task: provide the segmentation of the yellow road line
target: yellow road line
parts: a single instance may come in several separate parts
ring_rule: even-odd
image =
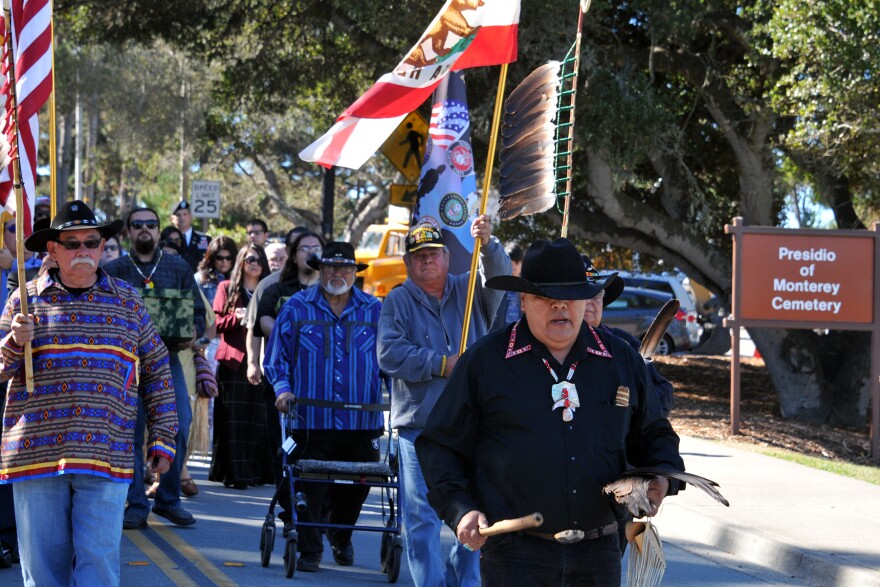
[[[127,531],[122,534],[131,541],[138,548],[152,561],[156,564],[159,568],[173,583],[179,587],[197,587],[197,583],[190,578],[183,570],[179,568],[175,562],[163,552],[140,531]]]
[[[234,587],[238,584],[233,581],[216,566],[189,544],[167,525],[161,523],[149,526],[154,530],[170,545],[194,565],[210,580],[219,587]]]

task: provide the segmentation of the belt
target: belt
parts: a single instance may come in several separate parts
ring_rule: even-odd
[[[572,544],[587,540],[594,540],[611,534],[617,532],[619,524],[615,521],[605,526],[587,531],[569,529],[554,534],[529,531],[523,531],[522,534],[556,542],[563,544]]]

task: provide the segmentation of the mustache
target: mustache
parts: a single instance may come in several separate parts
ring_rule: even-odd
[[[94,268],[96,265],[95,261],[89,257],[75,257],[71,262],[71,267],[74,267],[80,264],[86,264]]]

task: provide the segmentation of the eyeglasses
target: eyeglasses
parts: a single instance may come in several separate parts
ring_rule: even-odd
[[[228,262],[232,261],[233,257],[230,255],[215,255],[214,259],[216,260],[214,261],[224,262]]]
[[[309,253],[321,253],[323,248],[321,245],[307,246],[303,245],[298,247],[297,250],[298,252]]]
[[[249,256],[244,259],[244,261],[248,264],[253,265],[258,264],[260,260],[259,257]]]
[[[130,223],[131,227],[136,230],[140,230],[145,227],[150,230],[156,229],[159,225],[157,221],[153,221],[151,220],[147,221],[139,220],[135,220]]]
[[[114,245],[108,244],[106,245],[105,246],[105,251],[115,252],[119,250],[119,245]]]
[[[77,251],[83,246],[90,250],[97,249],[101,243],[101,239],[96,239],[92,240],[83,241],[73,240],[57,240],[56,242],[69,251]]]

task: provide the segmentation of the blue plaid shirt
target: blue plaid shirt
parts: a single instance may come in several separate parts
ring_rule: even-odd
[[[277,397],[288,391],[298,397],[352,403],[380,403],[382,398],[376,347],[377,327],[381,303],[374,297],[352,287],[348,303],[339,317],[335,315],[325,297],[321,287],[313,287],[293,295],[281,308],[264,354],[264,374],[273,386]],[[310,430],[376,430],[383,427],[383,413],[299,407],[299,412]]]

